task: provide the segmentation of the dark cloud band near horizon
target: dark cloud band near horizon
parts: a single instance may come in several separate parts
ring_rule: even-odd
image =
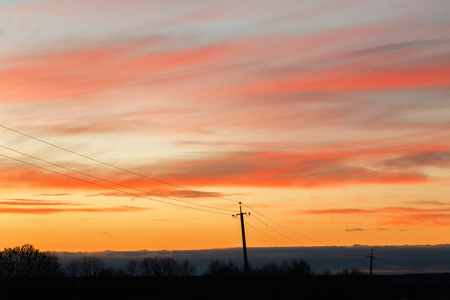
[[[259,266],[272,262],[279,263],[293,259],[302,258],[310,264],[314,273],[319,274],[326,272],[336,273],[346,269],[358,269],[368,275],[369,267],[369,261],[367,256],[371,255],[371,249],[376,257],[374,261],[373,270],[374,274],[384,275],[395,274],[430,273],[445,273],[450,272],[450,244],[442,245],[378,246],[357,245],[351,246],[303,247],[267,247],[263,248],[253,247],[248,248],[248,254],[250,265]],[[208,263],[213,260],[232,261],[238,265],[243,263],[242,248],[225,248],[223,249],[191,250],[131,251],[72,252],[56,252],[62,263],[66,264],[72,259],[88,255],[94,255],[102,258],[111,266],[118,268],[122,267],[131,259],[141,259],[145,257],[171,257],[177,260],[187,260],[197,267],[198,276],[207,270]]]

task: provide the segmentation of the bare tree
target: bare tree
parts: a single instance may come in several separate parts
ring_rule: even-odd
[[[343,269],[341,273],[337,272],[337,275],[352,276],[359,276],[363,274],[364,273],[357,268],[352,268],[354,269]]]
[[[276,263],[272,262],[265,264],[259,269],[259,272],[264,276],[269,276],[271,277],[280,275],[281,271],[281,270],[280,266]]]
[[[67,273],[70,277],[76,277],[80,276],[81,272],[81,261],[78,259],[72,259],[66,267],[65,269]]]
[[[5,248],[3,252],[0,252],[0,275],[3,277],[15,278],[20,277],[46,277],[59,275],[60,269],[60,264],[57,256],[51,253],[41,252],[32,245],[26,244],[21,246],[17,246],[13,248]]]
[[[140,276],[139,263],[137,260],[133,259],[129,261],[128,261],[124,269],[125,274],[129,276]]]
[[[150,258],[143,258],[139,263],[138,269],[141,276],[151,276],[153,275],[152,264],[152,259]]]
[[[190,276],[194,275],[196,271],[196,267],[190,264],[192,263],[188,262],[190,261],[184,260],[182,265],[181,268],[181,274],[179,275],[186,276]]]
[[[140,275],[145,276],[159,277],[178,276],[183,276],[192,275],[195,271],[195,267],[191,266],[186,260],[182,265],[173,258],[163,258],[157,257],[155,258],[144,258],[138,262],[137,270]],[[127,264],[127,268],[133,268],[134,262],[130,262]]]
[[[106,264],[103,259],[100,258],[95,256],[85,256],[80,259],[80,272],[81,276],[92,277],[99,276],[105,267]]]
[[[212,260],[208,265],[208,269],[207,273],[214,276],[232,276],[236,275],[240,273],[239,269],[231,260],[227,263],[219,260]]]
[[[159,277],[168,276],[177,276],[182,273],[181,272],[181,266],[175,259],[171,258],[158,258],[154,259],[154,264],[155,276]]]
[[[288,275],[294,276],[298,276],[307,275],[311,274],[311,268],[310,266],[305,260],[300,258],[301,259],[295,259],[291,260],[286,269]]]

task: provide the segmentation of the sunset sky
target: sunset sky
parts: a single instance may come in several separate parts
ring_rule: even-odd
[[[43,250],[76,251],[238,248],[241,244],[240,222],[231,216],[239,212],[239,201],[246,213],[247,247],[447,244],[450,239],[450,4],[448,0],[320,0],[178,1],[108,0],[0,0],[0,248],[30,243]]]

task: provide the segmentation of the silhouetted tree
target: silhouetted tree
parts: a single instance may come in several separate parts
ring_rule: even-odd
[[[3,252],[0,252],[0,275],[3,277],[13,278],[26,277],[50,277],[59,275],[60,271],[60,264],[57,256],[51,253],[45,252],[39,252],[39,250],[34,248],[34,245],[26,244],[21,246],[17,246],[13,248],[5,248]]]
[[[190,264],[192,263],[188,262],[190,261],[184,260],[182,265],[181,266],[181,276],[193,276],[196,272],[196,267]]]
[[[328,269],[324,269],[326,270],[323,270],[322,275],[328,276],[332,275],[332,271]]]
[[[253,274],[263,276],[269,277],[282,276],[302,276],[311,274],[311,268],[309,264],[305,260],[301,259],[294,259],[290,261],[285,261],[280,264],[272,262],[263,265],[262,267],[256,268],[253,270]]]
[[[95,256],[85,256],[80,259],[80,272],[81,276],[90,277],[92,277],[99,276],[105,267],[106,264],[103,259],[100,258]]]
[[[137,269],[139,274],[143,276],[161,277],[176,276],[182,276],[191,275],[195,272],[195,268],[192,266],[187,261],[182,264],[178,263],[175,259],[171,258],[157,258],[143,258],[138,264]],[[129,262],[126,267],[128,269],[128,273],[131,273],[135,271],[135,262]]]
[[[293,259],[287,264],[285,268],[288,275],[293,276],[300,276],[307,275],[311,274],[311,268],[310,266],[305,260],[301,259]]]
[[[171,258],[156,258],[155,261],[155,276],[159,277],[166,276],[177,276],[181,274],[181,266],[175,259]]]
[[[339,273],[338,271],[337,275],[352,276],[359,276],[363,274],[364,273],[357,268],[353,268],[355,269],[344,269]]]
[[[268,263],[263,265],[263,266],[256,270],[254,271],[264,276],[270,276],[268,277],[278,276],[281,274],[281,270],[280,266],[276,263],[272,262]]]
[[[65,269],[68,276],[73,277],[77,277],[81,275],[81,261],[78,259],[73,259],[66,265]]]
[[[108,267],[103,267],[100,272],[97,276],[106,277],[112,277],[117,276],[121,274],[121,271],[114,268]]]
[[[139,264],[138,260],[133,259],[128,261],[124,268],[124,271],[125,275],[130,276],[138,276],[140,275]]]
[[[208,275],[219,276],[232,276],[236,275],[240,273],[239,269],[231,260],[227,263],[219,260],[212,260],[208,265],[208,269],[207,273]]]
[[[145,276],[149,276],[147,277],[153,276],[152,262],[152,258],[143,258],[139,263],[138,268],[140,275]]]

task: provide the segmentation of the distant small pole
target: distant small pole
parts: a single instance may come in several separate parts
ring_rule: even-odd
[[[369,256],[365,256],[368,258],[370,258],[370,276],[372,276],[373,265],[373,261],[374,257],[375,259],[378,257],[373,256],[373,248],[371,251],[371,255]]]
[[[246,241],[245,234],[244,221],[243,216],[246,215],[250,215],[250,213],[243,213],[242,210],[241,206],[241,202],[239,202],[240,208],[240,213],[232,216],[235,217],[240,216],[241,228],[243,245],[244,265],[244,271],[246,276],[248,275],[249,271],[249,267],[247,255]]]

